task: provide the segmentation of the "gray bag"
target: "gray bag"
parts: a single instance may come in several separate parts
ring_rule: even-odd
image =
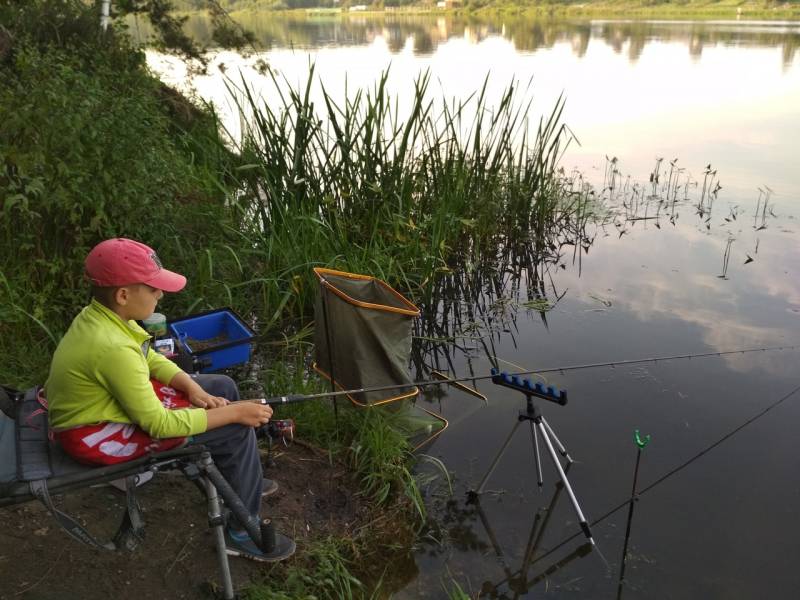
[[[16,456],[15,433],[15,422],[4,413],[6,412],[0,412],[0,484],[11,482],[16,479]]]
[[[52,475],[49,456],[48,418],[46,402],[39,387],[32,388],[22,393],[0,386],[0,479],[0,483],[8,483],[12,481],[33,481],[46,479]]]

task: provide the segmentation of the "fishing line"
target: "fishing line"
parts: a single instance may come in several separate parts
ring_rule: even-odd
[[[625,366],[637,364],[654,363],[671,360],[713,357],[758,352],[792,350],[800,346],[793,346],[769,347],[733,350],[729,351],[677,355],[646,358],[554,367],[517,372],[509,375],[536,375],[544,373],[550,373],[571,371],[594,368]],[[320,398],[359,394],[413,387],[424,387],[434,385],[441,385],[445,382],[437,379],[398,384],[327,392],[304,395],[289,395],[270,398],[253,399],[248,401],[264,404],[284,404]],[[478,381],[492,379],[493,375],[451,378],[451,382],[459,382]]]
[[[800,385],[749,419],[726,434],[716,441],[668,472],[658,479],[638,492],[637,498],[643,495],[693,463],[710,451],[771,411],[800,391]],[[583,533],[576,533],[561,542],[529,564],[528,568],[552,554],[576,538],[580,537]],[[629,504],[631,500],[627,499],[590,523],[591,528],[604,521]]]
[[[541,379],[543,383],[548,383],[547,378],[543,376],[538,374],[540,372],[525,371],[526,367],[517,364],[508,360],[501,358],[497,355],[487,354],[486,356],[494,361],[495,365],[501,362],[509,365],[519,370],[518,374],[535,374]]]

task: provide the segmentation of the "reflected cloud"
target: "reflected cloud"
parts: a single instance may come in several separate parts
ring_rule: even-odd
[[[591,305],[590,298],[599,281],[607,289],[615,310],[624,311],[643,323],[677,320],[697,328],[702,342],[715,351],[793,344],[799,341],[800,321],[794,329],[787,329],[787,319],[774,317],[800,304],[800,280],[790,276],[800,250],[800,241],[776,230],[770,235],[744,227],[730,231],[716,227],[710,232],[693,224],[693,216],[686,215],[685,222],[664,231],[651,228],[647,231],[641,230],[630,240],[611,237],[604,240],[600,248],[602,255],[591,255],[582,261],[586,276],[566,283],[580,299]],[[724,357],[731,368],[744,373],[760,369],[778,374],[782,368],[773,369],[770,357],[732,355]],[[723,257],[731,258],[726,280],[718,276]],[[756,262],[749,254],[754,238],[761,238]],[[602,258],[607,254],[614,257],[613,261]],[[641,251],[646,245],[648,253]]]

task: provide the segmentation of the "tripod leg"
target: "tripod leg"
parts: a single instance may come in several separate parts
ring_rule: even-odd
[[[566,489],[579,519],[580,526],[585,535],[594,546],[594,541],[587,521],[582,512],[575,495],[564,471],[549,437],[542,419],[536,423],[548,449],[553,462],[559,474],[560,478]]]
[[[539,450],[537,429],[534,427],[534,423],[530,420],[531,437],[536,466],[537,476],[537,480],[539,488],[542,488],[543,484],[543,479],[540,455]]]
[[[565,448],[546,420],[542,416],[541,420],[555,443],[561,455],[566,458],[569,464],[573,464],[573,461],[567,452]]]
[[[477,494],[481,494],[486,483],[496,467],[501,457],[509,444],[521,422],[518,420],[515,424],[510,433],[497,454],[489,468],[489,469],[481,481],[477,489],[471,493]]]

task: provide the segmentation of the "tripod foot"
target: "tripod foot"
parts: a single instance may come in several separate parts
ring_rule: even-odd
[[[591,531],[589,526],[587,522],[585,521],[581,521],[580,524],[581,529],[592,545],[595,545]]]

